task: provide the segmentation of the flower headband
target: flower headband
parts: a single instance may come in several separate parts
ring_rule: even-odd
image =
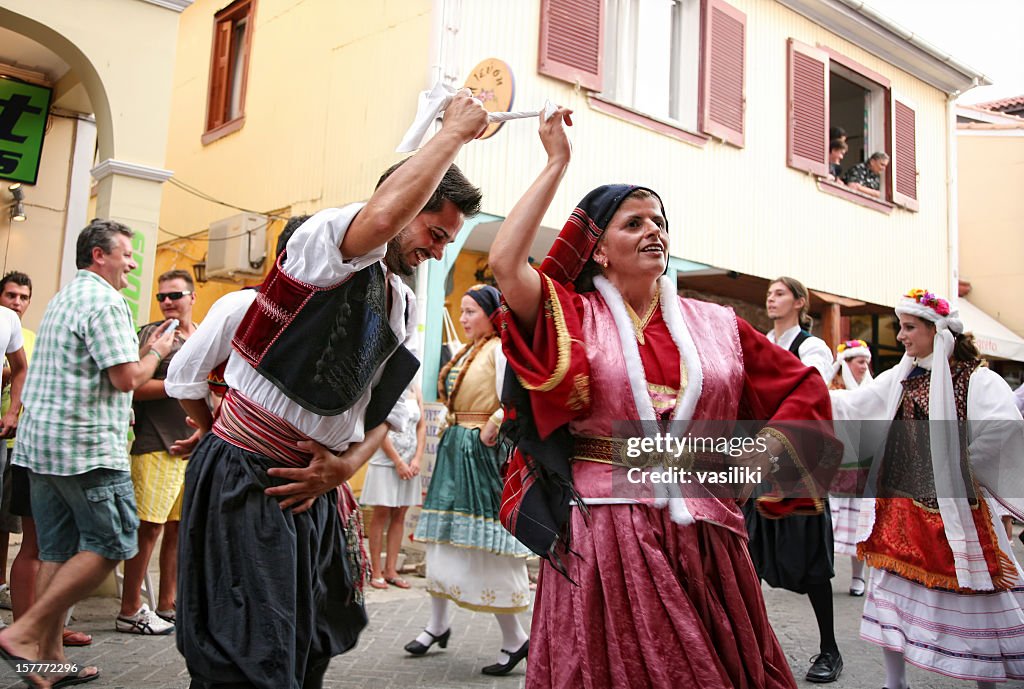
[[[896,313],[910,315],[933,322],[940,331],[946,329],[958,334],[963,332],[963,325],[959,318],[959,312],[952,311],[948,301],[939,297],[930,291],[922,289],[912,289],[899,299],[895,309]]]
[[[914,289],[903,295],[906,297],[915,301],[919,304],[933,310],[941,317],[947,317],[950,313],[950,306],[947,301],[926,290],[920,289]]]
[[[871,359],[871,353],[868,343],[863,340],[856,339],[852,340],[848,340],[837,346],[837,358],[847,360],[862,356]]]

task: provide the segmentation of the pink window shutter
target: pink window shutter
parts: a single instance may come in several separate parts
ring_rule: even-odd
[[[705,133],[739,147],[744,146],[745,96],[745,43],[746,15],[722,0],[707,0],[703,15],[701,69],[700,128]]]
[[[829,83],[829,58],[825,52],[789,38],[787,113],[787,165],[795,169],[806,171],[823,177],[828,175]]]
[[[603,74],[602,55],[604,44],[603,36],[604,0],[541,0],[541,10],[538,72],[595,91],[603,89]]]
[[[894,98],[893,127],[893,194],[892,199],[894,203],[916,211],[919,207],[917,183],[916,142],[916,115],[913,108]]]

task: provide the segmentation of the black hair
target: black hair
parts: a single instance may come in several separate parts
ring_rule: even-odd
[[[438,186],[433,193],[421,212],[437,212],[441,210],[445,201],[449,201],[455,205],[464,216],[469,217],[479,214],[482,200],[482,192],[469,181],[458,167],[454,163],[449,166]],[[407,158],[393,165],[381,175],[375,188],[379,188],[397,169],[411,159]]]

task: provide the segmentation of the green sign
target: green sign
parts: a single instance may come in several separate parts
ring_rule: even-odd
[[[52,89],[0,76],[0,178],[30,184],[36,184],[52,93]]]

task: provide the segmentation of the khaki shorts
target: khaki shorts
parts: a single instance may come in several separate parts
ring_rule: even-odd
[[[160,524],[172,521],[180,521],[181,515],[185,471],[187,466],[187,460],[163,451],[131,455],[131,479],[134,487],[139,519],[143,521]]]

